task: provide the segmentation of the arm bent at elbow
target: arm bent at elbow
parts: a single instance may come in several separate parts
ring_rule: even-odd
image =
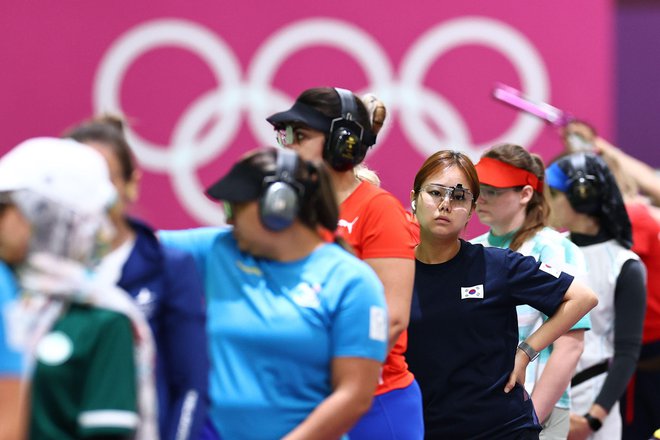
[[[536,351],[541,351],[568,331],[582,317],[598,304],[598,300],[596,294],[584,284],[574,279],[565,294],[562,302],[553,315],[525,340]],[[525,378],[525,370],[530,358],[520,350],[517,350],[513,370],[505,387],[505,392],[509,392],[517,382],[523,385]]]
[[[568,331],[581,318],[598,304],[598,299],[596,294],[588,287],[578,280],[574,280],[569,287],[565,294],[562,302],[556,311],[540,328],[527,338],[527,343],[532,346],[535,350],[540,351],[556,340]]]

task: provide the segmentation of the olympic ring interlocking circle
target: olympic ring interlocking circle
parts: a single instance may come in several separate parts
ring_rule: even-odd
[[[425,157],[441,146],[462,145],[474,159],[485,147],[516,138],[523,145],[533,142],[541,129],[542,123],[523,114],[518,115],[509,128],[494,139],[475,145],[460,113],[450,102],[423,84],[424,77],[432,64],[450,50],[465,45],[480,45],[501,53],[509,60],[519,75],[523,92],[535,100],[546,101],[549,94],[549,80],[543,60],[529,40],[514,28],[497,20],[484,17],[463,17],[440,23],[420,36],[404,56],[397,76],[385,51],[373,37],[351,23],[334,19],[317,18],[298,21],[282,28],[268,38],[257,51],[245,75],[231,48],[222,38],[197,23],[181,20],[153,20],[136,26],[118,38],[110,47],[100,63],[94,86],[94,110],[123,113],[120,98],[124,77],[132,63],[151,50],[169,46],[188,50],[201,58],[210,68],[218,83],[217,89],[207,91],[182,111],[182,115],[172,132],[169,145],[154,145],[127,126],[127,135],[141,164],[150,171],[169,174],[179,203],[197,220],[204,223],[216,223],[224,214],[218,206],[205,198],[196,170],[220,156],[238,133],[242,115],[247,114],[248,124],[254,137],[263,144],[272,144],[273,131],[265,121],[266,116],[291,104],[294,98],[272,87],[273,80],[280,66],[297,51],[313,46],[330,46],[353,57],[364,72],[369,84],[361,93],[372,92],[381,98],[399,119],[401,128],[409,143]],[[428,126],[429,120],[441,128],[443,138]],[[379,135],[379,143],[389,135],[386,127]],[[215,123],[203,132],[209,121]]]

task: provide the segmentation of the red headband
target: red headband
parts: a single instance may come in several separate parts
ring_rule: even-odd
[[[539,193],[543,194],[543,181],[539,180],[534,174],[528,171],[489,157],[484,157],[479,161],[475,167],[481,184],[487,185],[499,188],[505,188],[529,185],[533,187]]]

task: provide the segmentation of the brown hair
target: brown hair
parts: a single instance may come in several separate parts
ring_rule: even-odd
[[[125,137],[124,130],[124,122],[120,117],[112,115],[102,115],[82,123],[65,133],[63,137],[68,137],[82,143],[93,142],[100,142],[108,146],[118,159],[121,167],[122,174],[122,178],[125,182],[129,182],[132,178],[136,168],[136,160]]]
[[[488,157],[527,171],[533,174],[542,182],[545,178],[545,168],[541,157],[535,154],[529,152],[524,148],[518,145],[506,143],[498,145],[485,152],[482,157]],[[522,225],[516,232],[513,237],[509,248],[513,250],[518,250],[526,240],[534,236],[537,232],[545,227],[550,213],[550,207],[543,193],[534,191],[532,197],[526,206],[525,211],[525,218]]]
[[[453,166],[458,167],[467,177],[469,184],[469,190],[473,193],[472,209],[475,205],[480,193],[479,181],[476,170],[473,163],[467,155],[458,151],[446,150],[442,150],[433,154],[427,158],[418,171],[414,179],[413,190],[415,197],[420,193],[422,184],[432,175],[437,172],[445,170]]]

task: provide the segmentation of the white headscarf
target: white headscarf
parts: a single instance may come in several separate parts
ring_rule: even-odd
[[[129,318],[133,327],[138,391],[138,411],[140,419],[137,429],[136,440],[151,440],[158,439],[156,392],[154,382],[154,372],[155,354],[152,334],[146,319],[133,300],[126,292],[113,285],[103,283],[96,278],[94,272],[77,262],[44,253],[36,253],[30,255],[26,263],[19,268],[19,280],[24,293],[19,303],[23,316],[21,320],[24,324],[22,337],[30,364],[34,361],[37,344],[51,329],[64,310],[67,304],[74,303],[111,310],[123,314]]]

